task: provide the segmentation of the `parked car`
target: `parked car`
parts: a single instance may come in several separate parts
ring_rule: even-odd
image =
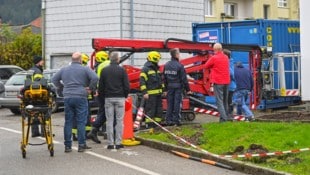
[[[25,70],[20,67],[13,65],[0,65],[0,81],[4,84],[10,77],[16,73]]]
[[[27,76],[28,74],[29,76],[29,71],[22,71],[15,74],[8,80],[6,82],[4,85],[4,91],[0,93],[0,105],[4,108],[9,108],[12,113],[16,114],[20,114],[20,108],[19,110],[20,104],[20,100],[18,97],[19,93],[20,95],[20,91],[24,86],[24,82]],[[56,92],[56,96],[54,97],[53,98],[52,108],[52,112],[56,112],[61,106],[62,108],[64,103],[63,100],[62,91],[60,90],[56,90],[55,86],[51,83],[51,79],[54,74],[59,70],[57,69],[52,69],[50,70],[44,70],[43,72],[43,76],[47,79],[51,86],[52,90]],[[0,86],[0,90],[3,89]]]

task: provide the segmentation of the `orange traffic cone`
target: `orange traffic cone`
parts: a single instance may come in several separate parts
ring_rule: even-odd
[[[125,104],[125,109],[124,124],[123,137],[122,144],[126,146],[132,146],[140,144],[140,141],[136,141],[134,137],[133,129],[133,125],[132,108],[132,97],[130,96],[126,99]]]

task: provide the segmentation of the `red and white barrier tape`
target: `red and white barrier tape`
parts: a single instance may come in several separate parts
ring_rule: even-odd
[[[310,148],[304,148],[300,149],[297,149],[285,151],[280,151],[265,153],[252,154],[252,153],[239,154],[231,155],[219,155],[219,157],[228,158],[247,158],[258,157],[275,156],[279,156],[285,154],[293,153],[297,153],[306,151],[310,151]]]
[[[279,151],[267,153],[252,154],[252,153],[239,154],[231,155],[220,155],[212,153],[196,145],[195,145],[181,137],[173,133],[166,128],[161,125],[157,122],[144,113],[143,112],[143,107],[139,115],[139,117],[142,112],[142,116],[144,116],[154,123],[162,129],[171,135],[179,141],[180,141],[202,152],[208,155],[211,155],[216,157],[229,158],[247,158],[258,157],[273,156],[277,156],[290,153],[297,153],[301,152],[308,151],[310,150],[310,148],[294,149],[295,150],[283,151]],[[134,105],[132,106],[135,108],[136,108]]]
[[[144,113],[144,108],[142,107],[140,107],[137,112],[137,115],[135,120],[133,126],[135,129],[139,129],[140,127],[141,122],[144,116],[143,111]]]
[[[217,111],[213,110],[209,110],[195,107],[194,110],[194,112],[203,113],[214,116],[218,116],[217,117],[221,114]],[[245,119],[245,117],[241,115],[235,115],[233,116],[234,120],[240,121],[244,121]]]

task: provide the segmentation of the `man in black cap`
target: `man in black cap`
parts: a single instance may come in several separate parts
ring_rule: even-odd
[[[41,56],[34,56],[33,59],[34,66],[31,68],[29,69],[33,71],[34,71],[33,76],[33,78],[36,78],[36,74],[40,74],[38,76],[43,74],[43,71],[44,61]]]
[[[30,70],[33,71],[32,80],[34,80],[38,78],[42,78],[43,76],[43,71],[44,61],[41,56],[34,56],[33,59],[34,66],[28,70]],[[31,127],[32,133],[32,137],[37,137],[41,135],[39,129],[39,124],[33,124]],[[42,133],[42,136],[44,136],[43,134],[45,133]],[[41,130],[42,132],[42,129]]]

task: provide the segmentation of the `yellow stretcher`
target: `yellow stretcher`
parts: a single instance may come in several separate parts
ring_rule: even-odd
[[[38,83],[33,85],[31,83],[21,94],[21,99],[20,108],[22,116],[21,121],[22,119],[22,136],[21,145],[22,157],[26,159],[26,145],[40,145],[47,144],[49,152],[50,152],[50,156],[54,156],[54,147],[53,142],[52,123],[51,117],[52,105],[52,96],[48,89]],[[32,124],[40,124],[42,129],[41,129],[46,141],[42,143],[37,144],[33,144],[29,143],[29,137],[30,129]]]

